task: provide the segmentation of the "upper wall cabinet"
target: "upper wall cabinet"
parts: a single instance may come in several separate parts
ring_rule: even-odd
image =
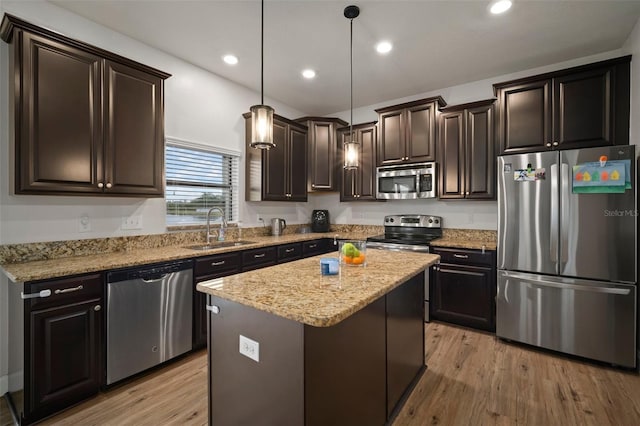
[[[436,120],[438,109],[447,105],[441,97],[434,97],[375,110],[379,116],[378,124],[379,130],[379,137],[377,151],[377,166],[432,161],[436,161]]]
[[[307,135],[308,147],[308,171],[307,188],[308,192],[323,191],[337,191],[339,187],[338,183],[340,178],[339,174],[340,170],[339,165],[340,162],[337,156],[337,128],[345,126],[349,124],[338,118],[312,117],[304,117],[294,121],[307,125],[308,131]]]
[[[245,181],[246,185],[245,196],[246,201],[307,201],[307,127],[296,122],[274,114],[274,121],[273,136],[275,147],[267,150],[249,148],[251,133],[251,113],[245,113],[246,147],[246,165],[245,169],[246,177]]]
[[[439,199],[495,199],[495,178],[496,158],[494,144],[494,99],[461,105],[452,106],[443,110],[439,117],[439,138],[438,147],[440,184]]]
[[[15,139],[15,194],[45,194],[106,195],[157,197],[163,196],[164,135],[163,82],[170,75],[103,50],[38,27],[6,14],[0,28],[0,37],[10,44],[11,88],[16,100],[11,103],[13,119],[11,131]]]
[[[357,168],[348,170],[340,166],[341,172],[341,181],[340,202],[355,201],[376,201],[376,155],[377,127],[375,122],[370,123],[364,123],[352,126],[355,138],[359,145],[358,157],[359,159],[359,164]],[[352,140],[350,136],[350,127],[342,128],[338,131],[338,156],[340,163],[344,157],[344,151],[343,149],[345,142]]]
[[[494,88],[498,101],[497,134],[500,150],[504,154],[539,151],[553,149],[568,149],[612,145],[623,145],[629,143],[630,80],[630,56],[628,56],[546,74],[497,84]]]

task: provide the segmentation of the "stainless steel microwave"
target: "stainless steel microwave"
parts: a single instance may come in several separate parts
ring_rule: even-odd
[[[377,199],[404,199],[435,198],[437,194],[436,191],[436,162],[427,162],[414,164],[377,167]]]

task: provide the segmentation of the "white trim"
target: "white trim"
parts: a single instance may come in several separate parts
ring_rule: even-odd
[[[172,145],[176,145],[188,148],[198,149],[202,150],[211,151],[221,154],[239,157],[241,157],[242,153],[241,151],[224,148],[199,142],[192,141],[170,136],[166,136],[165,139],[166,143],[171,143]]]

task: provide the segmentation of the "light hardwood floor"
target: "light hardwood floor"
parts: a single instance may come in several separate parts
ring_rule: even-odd
[[[409,425],[595,425],[629,426],[640,425],[640,378],[637,374],[581,361],[520,345],[504,343],[490,334],[438,323],[429,323],[426,328],[426,360],[428,368],[394,422],[394,426]],[[207,419],[206,357],[204,352],[198,352],[164,369],[94,398],[43,423],[50,425],[204,425]]]

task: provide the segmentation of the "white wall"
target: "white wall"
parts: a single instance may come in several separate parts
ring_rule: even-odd
[[[636,24],[632,32],[625,43],[622,50],[626,54],[634,55],[631,65],[631,112],[630,135],[630,143],[640,146],[640,119],[634,119],[640,112],[640,82],[640,55],[640,18]]]

